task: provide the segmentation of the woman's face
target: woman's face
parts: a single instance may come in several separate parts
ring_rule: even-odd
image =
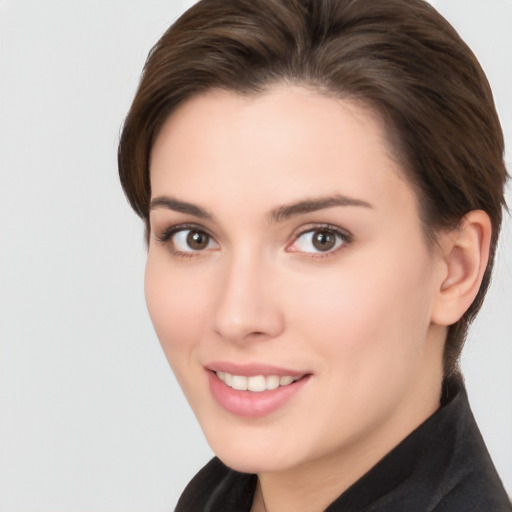
[[[278,471],[349,453],[372,453],[389,449],[437,408],[444,331],[430,322],[442,276],[442,259],[429,251],[424,239],[415,194],[389,153],[380,124],[370,111],[348,101],[329,98],[299,87],[275,86],[263,93],[246,98],[233,92],[213,91],[187,101],[168,119],[155,142],[150,161],[152,198],[150,217],[151,230],[145,284],[148,309],[165,354],[215,453],[228,465],[246,472]]]

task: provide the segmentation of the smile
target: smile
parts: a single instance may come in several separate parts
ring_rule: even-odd
[[[290,376],[282,376],[274,375],[262,376],[264,375],[250,376],[235,375],[221,371],[217,371],[216,374],[219,379],[232,389],[240,391],[249,391],[257,393],[272,390],[292,384],[303,377],[302,375],[294,377]]]
[[[215,401],[226,411],[236,416],[257,418],[268,415],[294,401],[296,397],[312,378],[312,373],[296,373],[292,370],[287,370],[265,365],[255,365],[241,366],[224,363],[210,365],[207,372],[210,392]]]

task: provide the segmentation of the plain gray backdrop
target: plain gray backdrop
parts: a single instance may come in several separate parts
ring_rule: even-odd
[[[117,179],[116,150],[119,130],[134,93],[147,52],[166,28],[192,2],[172,0],[0,0],[0,205],[1,209],[0,334],[0,511],[5,512],[171,512],[184,485],[212,455],[171,373],[148,319],[143,296],[144,247],[141,224],[126,203]],[[512,226],[507,216],[499,252],[494,280],[482,313],[473,328],[465,350],[463,366],[473,410],[507,489],[512,494]],[[434,5],[453,23],[477,54],[491,82],[507,140],[509,172],[512,155],[512,2],[508,0],[433,0]]]

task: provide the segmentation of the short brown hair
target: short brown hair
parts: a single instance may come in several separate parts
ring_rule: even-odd
[[[448,22],[424,0],[201,0],[181,16],[166,32],[149,54],[137,93],[123,127],[118,152],[119,175],[126,195],[135,212],[145,220],[147,233],[150,195],[149,160],[153,143],[163,123],[179,104],[193,96],[213,88],[221,88],[245,94],[255,94],[279,81],[312,87],[324,94],[358,100],[373,108],[385,122],[394,154],[418,195],[421,216],[427,237],[432,243],[437,230],[456,227],[469,211],[480,208],[490,216],[493,230],[489,262],[477,297],[462,318],[449,328],[445,348],[445,374],[455,371],[469,324],[479,310],[489,284],[501,220],[507,174],[503,160],[504,147],[503,136],[488,82],[475,56]]]

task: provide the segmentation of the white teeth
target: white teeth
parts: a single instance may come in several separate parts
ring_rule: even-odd
[[[248,379],[244,376],[240,376],[234,375],[232,377],[232,383],[231,387],[236,390],[247,390]]]
[[[230,387],[236,390],[256,392],[261,392],[267,390],[272,390],[277,388],[280,386],[286,386],[300,379],[301,376],[297,377],[285,376],[281,377],[274,375],[265,376],[261,375],[248,377],[244,376],[233,375],[226,372],[218,371],[216,373],[218,378]]]
[[[261,376],[254,376],[248,377],[248,382],[247,389],[250,391],[256,392],[260,392],[266,390],[266,382],[265,377],[260,375]]]
[[[280,378],[277,376],[272,375],[266,377],[266,387],[268,390],[272,390],[278,388],[280,384]]]

